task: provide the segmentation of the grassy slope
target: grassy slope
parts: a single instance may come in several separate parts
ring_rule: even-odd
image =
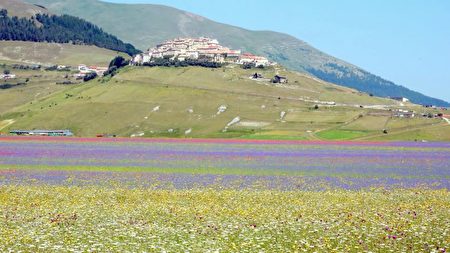
[[[7,9],[10,16],[26,17],[29,18],[39,13],[48,13],[47,9],[45,9],[39,6],[33,5],[28,4],[20,1],[12,0],[2,0],[0,3],[0,9]]]
[[[52,65],[57,64],[75,66],[79,64],[106,66],[108,65],[112,58],[119,54],[125,57],[125,54],[93,46],[87,46],[67,44],[51,43],[21,42],[23,41],[0,41],[0,61],[8,63],[22,63],[35,64]]]
[[[294,70],[299,71],[320,74],[322,79],[359,89],[367,92],[385,96],[402,96],[409,97],[417,102],[431,104],[450,105],[443,101],[434,99],[393,84],[369,73],[353,65],[324,53],[302,41],[289,35],[270,31],[252,31],[229,25],[218,23],[197,15],[165,6],[146,4],[137,5],[108,3],[95,0],[26,0],[29,2],[38,3],[47,7],[54,13],[65,13],[83,18],[96,24],[125,41],[130,42],[139,48],[144,50],[164,40],[182,36],[208,36],[216,38],[223,44],[235,48],[266,56]],[[355,83],[360,77],[364,78]]]
[[[55,92],[60,91],[67,88],[61,85],[56,85],[56,80],[64,80],[63,76],[67,73],[57,72],[45,72],[26,70],[10,70],[20,78],[6,81],[0,81],[0,84],[7,83],[25,82],[28,77],[29,81],[25,86],[20,86],[4,90],[0,89],[0,115],[9,111],[18,106],[19,106],[37,101],[51,95]],[[5,68],[0,67],[1,74]]]
[[[56,85],[56,82],[67,80],[64,75],[71,75],[71,72],[55,72],[12,69],[12,64],[21,64],[25,65],[38,64],[50,65],[57,64],[67,65],[75,67],[80,64],[107,66],[113,57],[117,56],[116,52],[92,46],[85,46],[65,44],[45,43],[0,41],[0,73],[7,69],[17,76],[17,79],[5,81],[1,79],[0,84],[8,83],[13,84],[20,82],[24,82],[28,79],[27,85],[4,90],[0,89],[0,115],[12,110],[15,107],[38,101],[53,94],[54,93],[68,88],[61,85]],[[75,81],[72,77],[68,80]]]
[[[320,106],[319,110],[312,109],[314,104],[305,102],[298,99],[306,96],[312,99],[369,105],[378,104],[393,104],[393,101],[364,95],[353,90],[317,81],[301,74],[272,69],[261,71],[266,76],[272,76],[277,71],[289,76],[291,83],[283,87],[276,87],[267,83],[258,83],[247,78],[256,70],[243,70],[239,68],[208,69],[195,67],[183,68],[162,68],[128,67],[104,84],[95,80],[86,84],[67,87],[45,99],[38,100],[34,103],[21,106],[3,115],[2,119],[15,119],[16,122],[4,129],[31,128],[70,128],[79,136],[93,136],[100,133],[116,134],[122,136],[143,132],[147,136],[183,137],[186,130],[193,129],[187,137],[224,137],[299,139],[349,139],[379,135],[384,126],[372,126],[373,117],[367,116],[357,119],[358,115],[364,115],[375,110],[358,108],[357,106],[331,107]],[[313,133],[324,130],[342,129],[348,132],[354,131],[365,133],[349,136],[317,135]],[[237,116],[244,122],[254,126],[239,125],[231,126],[227,132],[222,132],[227,123]],[[227,111],[219,115],[215,114],[220,105],[227,105]],[[421,129],[437,122],[431,120],[420,125]],[[432,134],[426,137],[431,140],[442,139],[442,134],[438,137]],[[380,116],[378,120],[384,122],[388,121],[388,116]],[[287,112],[285,119],[280,121],[281,111]],[[411,122],[406,122],[395,127],[400,129]],[[444,133],[443,139],[450,140],[450,135]],[[159,111],[152,111],[156,106],[160,106]],[[66,94],[74,95],[66,99]],[[365,124],[372,127],[366,129]],[[438,122],[437,127],[444,123]],[[171,134],[168,129],[174,129]],[[405,139],[401,136],[397,139]]]

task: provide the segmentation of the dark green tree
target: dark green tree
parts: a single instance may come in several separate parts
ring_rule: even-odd
[[[0,12],[0,40],[16,40],[23,41],[44,42],[67,43],[86,45],[92,45],[117,51],[124,52],[130,55],[136,54],[140,52],[130,44],[125,43],[114,36],[105,32],[100,28],[93,24],[79,18],[67,15],[58,16],[45,14],[38,14],[34,17],[30,19],[25,18],[11,17],[7,16],[7,10],[2,9]],[[40,27],[36,25],[36,21],[40,23]]]
[[[90,80],[94,79],[98,76],[97,75],[96,73],[88,73],[88,75],[87,73],[83,79],[84,82],[86,82]]]
[[[110,62],[109,67],[110,68],[114,66],[118,69],[125,66],[129,64],[130,63],[121,56],[117,56]]]

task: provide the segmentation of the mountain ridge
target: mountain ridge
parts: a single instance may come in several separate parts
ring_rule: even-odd
[[[122,4],[105,2],[94,0],[69,0],[65,1],[59,0],[27,0],[28,2],[45,6],[52,12],[69,14],[81,17],[100,26],[106,31],[111,33],[143,50],[155,45],[160,42],[180,36],[189,36],[193,37],[206,36],[216,38],[225,46],[237,48],[259,55],[263,55],[291,69],[312,74],[326,81],[357,89],[364,92],[380,96],[401,96],[409,98],[413,102],[421,104],[431,104],[439,106],[450,106],[448,102],[443,100],[424,95],[384,79],[352,64],[329,55],[317,49],[305,42],[288,34],[269,31],[254,31],[217,22],[193,13],[162,5],[146,4]]]

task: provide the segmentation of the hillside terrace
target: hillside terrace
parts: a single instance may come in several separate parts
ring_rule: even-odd
[[[248,53],[242,53],[241,50],[234,50],[219,44],[218,40],[204,37],[199,38],[179,38],[167,41],[154,47],[143,53],[135,55],[132,60],[132,64],[136,65],[140,65],[154,61],[154,60],[164,58],[173,60],[184,61],[189,59],[194,60],[202,60],[219,63],[250,64],[257,66],[264,66],[273,65],[274,63],[269,61],[266,57],[258,56]]]

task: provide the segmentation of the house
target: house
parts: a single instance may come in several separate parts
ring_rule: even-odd
[[[261,75],[263,74],[256,73],[252,75],[252,79],[258,79],[265,78]]]
[[[279,76],[280,75],[275,75],[273,79],[272,80],[273,83],[288,83],[288,81],[287,77]]]
[[[139,54],[135,55],[132,59],[132,63],[135,64],[142,64],[143,62],[143,54]]]
[[[394,110],[393,113],[393,117],[406,118],[413,118],[415,117],[415,113],[416,112],[407,110],[399,109],[398,110]]]
[[[193,59],[194,59],[194,60],[199,58],[199,54],[198,51],[193,50],[189,50],[184,54],[186,54],[186,58]]]
[[[246,53],[242,54],[239,60],[239,63],[242,64],[251,64],[255,66],[268,66],[270,63],[268,59],[264,57],[261,56],[257,56],[250,53]]]
[[[93,73],[94,71],[90,69],[85,65],[84,64],[80,64],[78,67],[79,72],[82,74],[84,74]]]
[[[402,102],[409,102],[409,99],[404,97],[390,97],[391,99]]]
[[[85,75],[91,73],[95,73],[100,76],[104,74],[103,73],[109,68],[104,67],[92,66],[87,67],[86,65],[80,64],[78,67],[79,73]]]
[[[150,62],[152,57],[152,53],[150,52],[146,54],[143,54],[142,59],[142,63],[146,63]]]
[[[226,52],[226,56],[225,58],[227,62],[237,63],[239,60],[241,54],[241,50],[229,50]]]
[[[0,79],[9,80],[7,79],[12,79],[16,78],[16,75],[14,74],[1,74],[0,77]]]

